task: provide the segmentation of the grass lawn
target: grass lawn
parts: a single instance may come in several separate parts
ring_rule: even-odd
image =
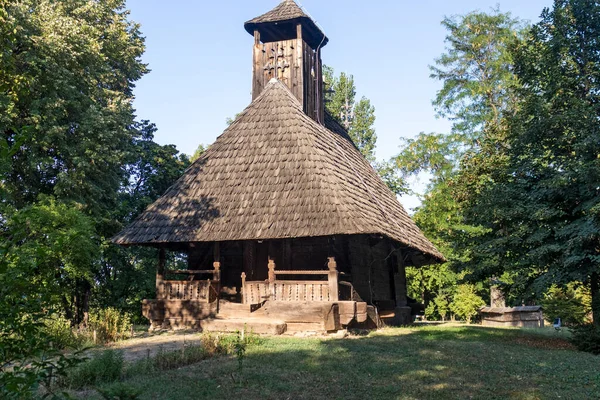
[[[572,350],[565,340],[566,332],[484,328],[476,326],[442,326],[390,328],[364,336],[357,336],[340,339],[274,337],[264,338],[262,344],[249,347],[240,373],[235,357],[223,357],[206,360],[188,367],[130,378],[125,383],[142,391],[141,399],[314,399],[318,398],[349,399],[600,399],[600,357]],[[89,390],[84,397],[93,396]]]

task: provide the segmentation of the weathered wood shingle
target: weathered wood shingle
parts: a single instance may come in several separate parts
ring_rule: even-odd
[[[306,115],[298,101],[283,83],[273,80],[256,100],[252,102],[204,154],[188,168],[182,177],[128,227],[112,239],[115,243],[124,245],[274,239],[352,234],[381,234],[423,253],[434,260],[443,260],[443,256],[424,236],[388,188],[343,131],[336,133],[320,125]]]

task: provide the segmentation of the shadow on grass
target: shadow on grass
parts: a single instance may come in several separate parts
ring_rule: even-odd
[[[361,399],[365,398],[430,399],[476,398],[497,399],[501,398],[532,399],[560,396],[564,398],[600,398],[600,357],[571,351],[539,349],[520,345],[514,339],[521,337],[537,337],[518,330],[466,327],[389,329],[366,336],[341,339],[305,339],[274,337],[265,339],[262,345],[249,348],[241,372],[237,367],[237,361],[229,358],[211,360],[176,371],[168,371],[157,376],[132,378],[129,383],[144,390],[143,398],[186,399],[208,397],[218,399],[242,397],[246,399],[315,398]]]

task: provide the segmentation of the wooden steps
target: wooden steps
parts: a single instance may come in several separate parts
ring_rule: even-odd
[[[207,319],[200,322],[201,330],[208,332],[240,332],[243,330],[258,334],[280,335],[287,331],[287,325],[284,321],[280,321],[272,319],[250,318],[218,318]]]

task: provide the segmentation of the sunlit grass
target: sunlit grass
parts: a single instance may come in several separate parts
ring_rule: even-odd
[[[543,330],[497,329],[462,325],[450,326],[422,326],[387,329],[362,336],[353,336],[343,339],[273,337],[265,339],[261,345],[248,347],[243,369],[239,372],[237,360],[228,357],[206,360],[194,365],[171,371],[131,377],[124,383],[142,391],[142,399],[196,399],[200,398],[223,399],[309,399],[322,398],[345,399],[461,399],[534,399],[557,398],[569,399],[600,398],[600,357],[572,350],[561,333]]]

